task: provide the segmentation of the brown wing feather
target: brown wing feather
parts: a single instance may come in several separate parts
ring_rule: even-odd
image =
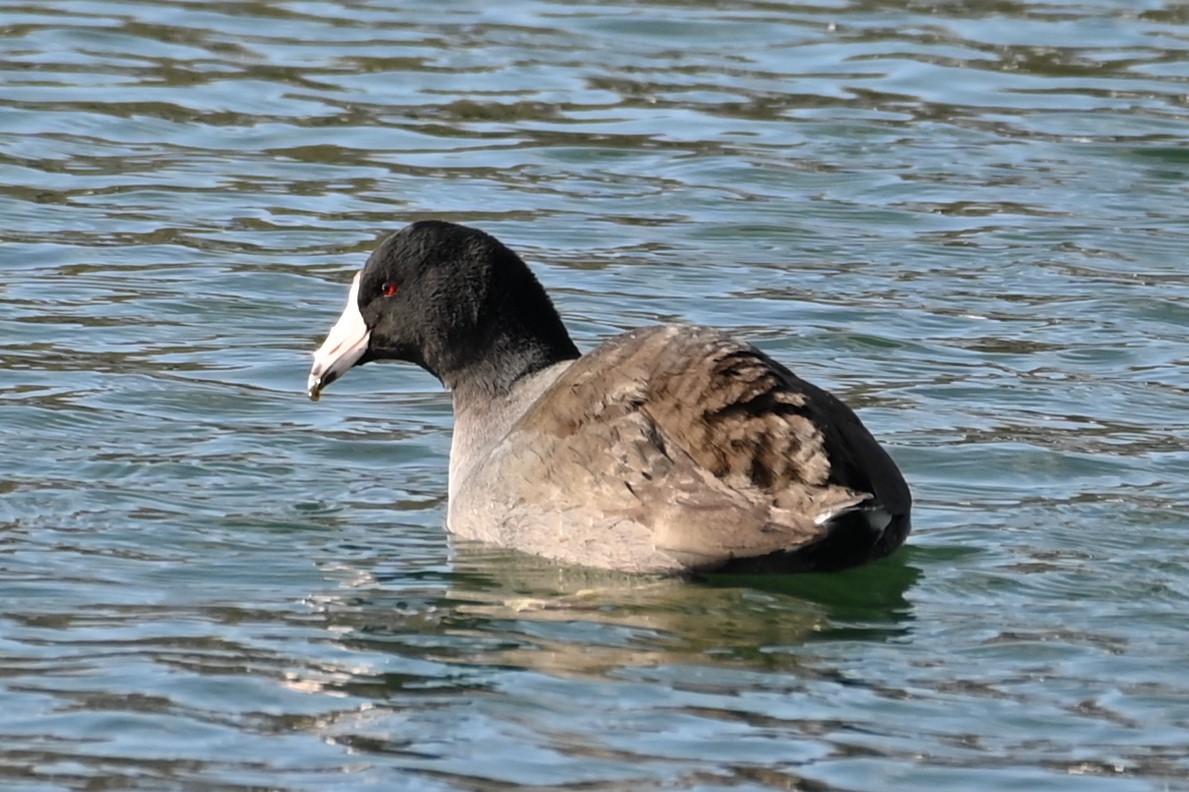
[[[711,567],[737,557],[750,557],[797,547],[821,538],[825,530],[814,518],[876,499],[891,512],[907,508],[908,495],[898,470],[850,410],[829,394],[801,380],[755,348],[708,327],[667,326],[642,329],[613,339],[573,364],[515,429],[550,439],[550,464],[534,467],[535,486],[548,491],[555,500],[576,474],[595,485],[609,477],[623,486],[595,492],[603,512],[621,514],[652,529],[657,546],[681,557],[693,567]]]

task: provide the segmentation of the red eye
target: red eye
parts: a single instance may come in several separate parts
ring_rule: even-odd
[[[382,285],[381,290],[384,297],[392,297],[398,292],[399,288],[397,284],[392,282],[387,282]]]

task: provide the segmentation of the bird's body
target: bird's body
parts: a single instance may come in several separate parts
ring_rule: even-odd
[[[381,247],[358,277],[342,319],[319,352],[311,378],[311,396],[353,363],[385,356],[414,360],[439,376],[453,391],[455,425],[450,464],[448,528],[459,537],[501,545],[566,563],[635,572],[666,573],[719,570],[773,572],[841,569],[886,555],[902,543],[909,530],[910,493],[894,463],[847,406],[751,346],[717,330],[695,325],[661,325],[621,334],[579,358],[543,290],[516,256],[486,234],[447,223],[413,224]],[[478,291],[437,307],[445,282],[431,273],[461,270],[447,281]],[[390,299],[406,291],[428,294],[428,304]],[[344,322],[367,336],[365,345],[343,338]],[[433,256],[443,237],[457,246],[447,255]],[[420,315],[387,320],[402,307]],[[337,370],[337,360],[356,355]],[[418,254],[431,260],[409,264]]]

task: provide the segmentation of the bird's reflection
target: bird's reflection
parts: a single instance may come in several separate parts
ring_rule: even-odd
[[[694,580],[634,576],[558,565],[520,553],[460,542],[452,547],[451,571],[432,586],[411,591],[398,582],[404,575],[353,588],[350,607],[335,608],[332,597],[323,603],[342,638],[357,646],[382,640],[398,651],[407,651],[414,636],[424,659],[468,666],[520,667],[563,676],[605,675],[615,669],[680,664],[727,664],[761,668],[797,665],[799,648],[812,641],[834,638],[883,641],[905,634],[913,614],[907,594],[921,573],[900,554],[882,562],[843,573],[781,576],[711,576]],[[398,585],[403,592],[385,594],[388,584]]]

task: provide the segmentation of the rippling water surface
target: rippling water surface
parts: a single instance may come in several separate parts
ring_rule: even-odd
[[[963,3],[825,2],[355,2],[4,2],[0,8],[0,784],[5,789],[428,789],[1168,790],[1189,788],[1189,266],[1189,14],[1181,3],[1144,0]],[[408,366],[368,366],[312,405],[302,395],[310,352],[339,310],[348,278],[382,234],[425,216],[479,224],[521,251],[549,286],[583,347],[619,330],[675,316],[730,327],[849,400],[902,464],[919,501],[911,545],[888,561],[841,575],[695,583],[613,580],[447,543],[443,528],[451,406],[432,378]]]

